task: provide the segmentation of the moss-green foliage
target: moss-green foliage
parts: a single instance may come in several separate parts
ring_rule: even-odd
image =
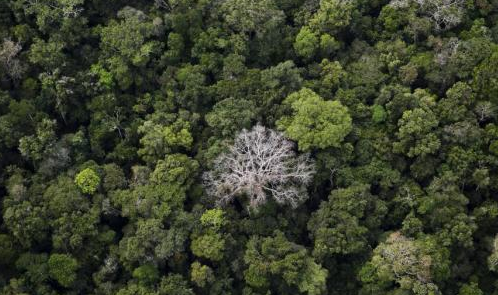
[[[77,174],[75,178],[75,182],[82,192],[86,194],[91,194],[95,193],[99,186],[100,182],[100,178],[98,174],[93,170],[90,168],[86,168]]]
[[[473,283],[463,285],[460,289],[459,293],[457,294],[462,295],[482,295],[484,294],[480,288],[479,288],[477,283],[473,282]]]
[[[135,269],[132,274],[134,278],[138,280],[139,284],[144,285],[150,285],[156,283],[159,278],[159,273],[156,267],[150,264],[145,264]]]
[[[297,54],[307,58],[311,58],[314,54],[317,49],[318,45],[318,39],[316,35],[307,27],[303,27],[300,31],[296,37],[296,40],[294,44],[294,48]]]
[[[63,254],[52,254],[48,260],[49,272],[50,276],[58,282],[61,286],[66,287],[70,287],[72,283],[76,280],[77,276],[76,272],[78,268],[78,262],[73,258],[69,255]]]
[[[215,230],[220,230],[226,223],[225,217],[224,215],[224,211],[220,209],[211,209],[203,213],[200,219],[202,225],[205,226],[213,228]]]
[[[225,241],[220,234],[208,234],[202,235],[196,238],[192,242],[191,247],[192,253],[199,257],[206,258],[215,261],[220,261],[223,257],[223,251],[225,247]]]
[[[328,275],[328,271],[324,269],[311,258],[304,247],[289,242],[281,232],[276,232],[274,237],[263,238],[255,237],[248,241],[244,259],[245,263],[250,267],[244,272],[244,277],[248,285],[257,288],[268,289],[270,285],[280,281],[286,285],[297,287],[300,291],[309,294],[324,294],[325,290],[325,283]]]
[[[348,254],[361,252],[368,248],[369,243],[368,239],[370,231],[379,225],[387,210],[384,202],[377,200],[370,195],[368,185],[355,184],[347,188],[335,190],[331,192],[328,202],[323,202],[318,210],[313,214],[308,223],[308,228],[315,242],[313,253],[316,257],[324,258],[337,253]]]
[[[325,101],[318,95],[307,87],[297,92],[296,92],[287,97],[283,103],[292,109],[292,114],[283,118],[277,123],[280,129],[285,131],[286,136],[298,142],[299,150],[306,151],[313,149],[323,149],[331,147],[338,147],[344,139],[344,138],[352,129],[352,121],[347,108],[338,101]]]
[[[212,270],[209,266],[200,264],[197,260],[191,265],[191,279],[197,286],[201,287],[205,287],[207,283],[211,283],[214,279],[213,271]]]

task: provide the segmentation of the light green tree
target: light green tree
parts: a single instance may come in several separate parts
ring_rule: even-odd
[[[436,130],[439,124],[438,118],[433,110],[435,106],[435,98],[426,91],[419,89],[414,92],[414,98],[418,100],[420,107],[410,110],[404,111],[402,116],[398,123],[399,129],[397,135],[398,141],[393,144],[394,152],[403,153],[410,157],[423,156],[436,153],[441,145],[441,143]]]
[[[312,295],[326,294],[326,279],[328,275],[328,271],[320,265],[315,262],[308,254],[306,248],[300,245],[288,241],[282,232],[275,232],[275,236],[264,238],[254,236],[248,241],[246,251],[244,257],[244,261],[248,267],[244,272],[244,279],[248,285],[257,288],[267,288],[271,282],[279,278],[289,286],[296,287],[302,292]]]
[[[78,186],[83,193],[88,194],[94,194],[98,188],[100,184],[100,177],[94,170],[90,168],[86,168],[76,175],[75,180],[76,185]]]
[[[331,147],[338,147],[344,139],[352,130],[352,121],[347,108],[338,101],[324,101],[318,94],[307,88],[303,89],[288,96],[283,103],[292,110],[291,115],[282,117],[277,123],[278,128],[284,131],[286,136],[298,142],[299,150],[306,151],[318,148],[323,149]]]
[[[202,287],[203,287],[210,283],[214,281],[215,277],[214,276],[213,271],[209,266],[205,265],[203,265],[197,261],[195,261],[195,262],[191,264],[191,279],[197,286]]]
[[[307,58],[312,58],[317,49],[319,45],[319,40],[316,33],[312,32],[309,27],[303,27],[299,32],[294,43],[294,48],[297,53],[301,56]]]
[[[50,276],[56,280],[61,286],[66,287],[70,287],[76,279],[76,272],[78,268],[78,261],[69,255],[65,254],[52,254],[48,260],[49,272]]]
[[[154,162],[165,157],[166,154],[184,149],[190,149],[193,142],[193,138],[190,132],[190,123],[182,119],[178,119],[170,125],[164,125],[157,123],[152,120],[145,121],[138,129],[139,133],[143,135],[140,142],[143,147],[138,150],[138,154],[143,157],[144,160],[148,162]]]

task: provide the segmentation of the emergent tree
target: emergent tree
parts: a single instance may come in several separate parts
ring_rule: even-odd
[[[236,137],[233,145],[229,147],[227,152],[222,154],[216,159],[212,170],[204,174],[204,182],[208,194],[217,198],[218,205],[232,200],[235,196],[246,195],[249,199],[249,206],[254,208],[266,202],[268,195],[274,198],[276,202],[289,204],[293,207],[297,207],[307,196],[305,187],[311,180],[314,173],[314,165],[307,154],[297,157],[293,150],[294,143],[285,139],[282,134],[270,129],[257,125],[250,131],[244,129]]]

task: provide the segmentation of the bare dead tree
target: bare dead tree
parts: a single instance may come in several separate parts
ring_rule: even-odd
[[[42,80],[45,88],[52,96],[55,102],[55,108],[59,113],[65,124],[67,124],[67,116],[69,105],[71,98],[74,94],[74,90],[76,80],[72,77],[61,75],[60,69],[55,69],[54,71],[41,73],[39,76],[40,80]]]
[[[118,131],[118,133],[121,139],[125,138],[124,137],[124,133],[122,128],[121,123],[123,119],[121,114],[121,110],[118,108],[116,108],[111,116],[107,113],[105,113],[105,116],[102,123],[108,127],[110,131]]]
[[[496,235],[492,243],[492,250],[491,254],[488,258],[488,266],[491,271],[497,272],[498,270],[498,235]]]
[[[330,168],[330,174],[329,179],[331,187],[335,186],[334,185],[334,177],[336,172],[338,172],[338,169],[336,168]]]
[[[443,45],[439,48],[437,48],[437,53],[435,56],[435,62],[440,66],[444,66],[453,58],[454,58],[457,52],[460,45],[460,41],[457,37],[452,37]]]
[[[171,4],[170,5],[169,1],[165,0],[155,0],[156,7],[157,5],[158,7],[166,9],[167,11],[171,11],[173,8]]]
[[[69,0],[61,1],[47,0],[43,1],[39,0],[26,0],[24,5],[26,9],[29,14],[36,13],[42,9],[42,7],[47,7],[57,14],[65,18],[74,18],[80,15],[84,9],[78,6],[83,4],[84,0]],[[48,18],[52,18],[51,14],[47,14]]]
[[[479,102],[476,106],[474,110],[477,115],[480,122],[482,122],[488,119],[496,117],[495,116],[495,108],[492,103],[488,101],[483,101],[485,102]]]
[[[8,39],[4,39],[4,40],[0,48],[0,63],[9,77],[14,80],[20,79],[25,70],[25,67],[17,57],[20,52],[22,48],[21,44],[12,41]]]
[[[424,284],[431,284],[431,258],[423,253],[413,240],[404,236],[399,232],[393,232],[388,238],[385,244],[379,247],[377,251],[393,273],[396,280],[401,281],[405,280],[408,278],[419,281]]]
[[[449,29],[459,24],[462,20],[464,13],[464,8],[465,0],[415,0],[423,7],[424,7],[429,16],[434,22],[437,30]]]
[[[247,196],[249,200],[249,207],[255,208],[266,202],[268,196],[273,197],[276,202],[289,204],[293,207],[297,207],[307,197],[306,186],[311,180],[314,173],[314,165],[307,154],[297,157],[293,150],[294,144],[284,138],[282,134],[257,124],[251,131],[245,129],[236,136],[234,143],[227,152],[222,154],[216,159],[212,170],[204,174],[204,183],[208,194],[217,198],[218,205],[229,202],[236,196]]]
[[[449,29],[457,25],[462,21],[465,12],[464,5],[466,0],[391,0],[390,6],[397,9],[405,9],[410,6],[411,3],[418,5],[420,13],[424,14],[434,22],[435,29],[439,31]]]

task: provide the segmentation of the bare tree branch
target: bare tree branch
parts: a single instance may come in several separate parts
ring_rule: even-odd
[[[171,11],[173,8],[171,4],[170,5],[169,1],[165,0],[155,0],[155,3],[158,7],[166,9],[167,11]]]
[[[479,102],[476,106],[474,111],[478,116],[479,121],[482,122],[490,118],[494,118],[495,116],[495,108],[492,103],[488,101],[483,101],[485,102]]]
[[[219,156],[215,161],[213,170],[204,174],[204,182],[207,192],[218,199],[218,205],[231,201],[235,196],[246,195],[249,199],[249,206],[254,208],[266,202],[268,194],[279,203],[289,204],[293,207],[297,207],[307,196],[305,187],[311,180],[314,173],[314,165],[307,154],[297,158],[293,150],[294,144],[284,138],[282,134],[259,125],[250,131],[244,130],[237,135],[233,144],[226,153]]]
[[[410,6],[411,3],[416,3],[419,7],[421,12],[427,15],[434,23],[436,30],[440,31],[449,29],[456,26],[462,21],[465,11],[464,7],[465,3],[465,0],[391,0],[390,6],[397,9],[405,9]]]
[[[15,80],[20,79],[26,68],[25,67],[18,58],[17,58],[22,49],[21,43],[16,43],[8,39],[4,39],[4,40],[0,47],[0,63],[5,70],[9,77]]]

